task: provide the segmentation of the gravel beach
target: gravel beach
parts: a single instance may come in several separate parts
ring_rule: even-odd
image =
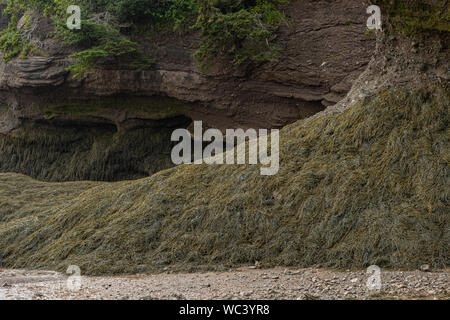
[[[261,269],[247,267],[225,272],[188,273],[177,274],[167,273],[151,275],[140,274],[125,276],[101,277],[89,277],[81,276],[79,286],[68,287],[68,283],[77,284],[73,277],[69,279],[67,275],[53,271],[0,269],[0,299],[12,300],[17,299],[45,300],[50,299],[76,300],[95,299],[131,299],[135,300],[150,299],[188,299],[197,300],[224,299],[228,300],[247,299],[411,299],[450,299],[449,270],[433,271],[381,271],[381,289],[369,289],[367,281],[371,275],[364,270],[358,271],[336,271],[310,268],[300,269],[287,269],[283,268]]]

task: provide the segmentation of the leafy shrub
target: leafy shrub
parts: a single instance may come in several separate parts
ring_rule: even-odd
[[[230,57],[235,65],[239,65],[244,62],[249,60],[254,61],[266,60],[272,56],[274,52],[273,48],[269,43],[270,31],[265,27],[261,25],[257,16],[245,10],[241,10],[235,13],[225,14],[219,13],[201,18],[198,23],[202,28],[204,39],[196,53],[196,57],[202,62],[201,67],[207,62],[214,60],[216,56],[226,57]]]
[[[120,56],[109,52],[105,46],[113,44],[121,48],[122,56],[130,55],[139,58],[132,65],[148,65],[142,62],[143,55],[138,53],[137,44],[126,39],[118,30],[118,24],[113,22],[107,25],[91,18],[100,13],[107,13],[116,18],[118,23],[127,22],[142,26],[144,30],[165,28],[184,30],[196,28],[201,30],[203,37],[196,55],[202,67],[214,62],[217,57],[228,59],[237,66],[244,62],[259,61],[275,58],[277,51],[271,40],[273,29],[284,18],[276,6],[288,0],[95,0],[80,0],[79,4],[82,10],[82,30],[68,30],[66,26],[67,10],[70,0],[7,0],[7,11],[16,17],[29,9],[37,10],[52,18],[56,26],[56,33],[66,44],[78,46],[83,50],[71,56],[79,62],[70,70],[77,70],[76,75],[81,75],[81,71],[91,69],[106,58],[106,52],[112,59]],[[20,33],[13,22],[10,28],[0,34],[0,50],[6,53],[5,60],[13,58],[22,52],[26,41],[20,37]]]
[[[199,9],[200,5],[198,0],[171,0],[171,5],[165,13],[164,18],[169,24],[172,24],[174,29],[178,29],[184,25],[188,24],[189,22],[193,23],[196,19]],[[196,25],[191,25],[188,27],[194,28]]]
[[[113,18],[109,24],[105,24],[91,20],[83,20],[81,30],[68,30],[64,21],[57,22],[57,32],[67,45],[73,45],[85,49],[71,55],[70,57],[76,61],[73,65],[69,66],[68,70],[73,72],[75,78],[91,73],[93,69],[106,62],[120,63],[125,61],[128,67],[136,69],[144,69],[148,68],[153,64],[152,60],[144,56],[140,50],[137,43],[128,39],[121,35]],[[88,11],[103,11],[114,2],[106,0],[98,0],[89,3],[87,18],[94,16]]]
[[[113,6],[113,10],[117,15],[120,21],[129,21],[137,23],[144,22],[155,23],[161,20],[165,16],[165,12],[170,9],[171,1],[165,0],[119,0],[115,6]]]
[[[133,68],[142,69],[149,68],[152,64],[152,60],[144,56],[139,49],[137,43],[121,37],[118,31],[105,25],[100,25],[87,22],[84,26],[91,26],[74,32],[70,32],[66,39],[66,43],[86,46],[89,48],[71,55],[70,57],[76,60],[76,63],[68,67],[68,70],[73,72],[75,78],[92,72],[92,70],[106,60],[113,60],[117,64],[121,58],[128,58],[128,66]]]
[[[100,47],[95,47],[90,49],[84,50],[77,53],[71,55],[70,57],[77,60],[78,62],[66,68],[74,73],[74,78],[77,78],[85,74],[93,72],[90,70],[94,69],[100,59],[109,56],[108,52]]]
[[[82,28],[78,30],[68,30],[65,23],[57,25],[58,34],[64,41],[67,45],[74,45],[82,47],[91,47],[97,45],[106,39],[116,36],[116,34],[112,35],[113,31],[109,26],[95,23],[87,20],[82,20]]]
[[[263,61],[277,57],[277,50],[271,41],[272,29],[274,27],[282,21],[283,17],[273,2],[260,0],[251,1],[237,0],[209,0],[211,1],[202,3],[197,22],[197,26],[202,30],[202,34],[204,38],[198,50],[195,55],[203,68],[218,57],[229,57],[236,66],[248,61]]]
[[[9,24],[8,28],[5,29],[0,32],[0,51],[4,53],[3,60],[5,62],[7,62],[22,52],[24,44],[24,40],[22,38],[20,31],[16,28],[17,22],[17,18],[13,18]]]

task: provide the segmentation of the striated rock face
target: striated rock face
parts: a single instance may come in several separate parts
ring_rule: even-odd
[[[351,87],[352,83],[367,66],[375,46],[375,40],[365,34],[367,16],[365,11],[368,5],[365,1],[329,1],[294,1],[284,9],[288,20],[278,29],[276,42],[281,54],[277,61],[262,63],[256,66],[245,66],[237,70],[228,65],[219,64],[211,68],[207,74],[201,72],[192,54],[196,51],[193,47],[200,35],[194,33],[182,37],[174,36],[163,39],[141,40],[143,51],[156,62],[154,69],[143,71],[126,70],[118,66],[109,66],[80,80],[75,80],[65,69],[70,62],[68,56],[72,49],[62,46],[57,40],[46,37],[52,25],[42,17],[32,39],[45,56],[32,56],[22,60],[18,59],[0,66],[0,132],[7,133],[21,127],[22,123],[44,121],[49,125],[78,123],[115,125],[119,133],[153,125],[155,120],[183,116],[195,120],[203,120],[205,125],[223,130],[227,128],[278,128],[302,118],[308,117],[341,100]],[[0,171],[7,170],[0,161]]]
[[[17,60],[10,64],[7,64],[2,71],[5,77],[4,80],[8,88],[38,87],[57,86],[64,83],[67,72],[59,66],[54,66],[52,58],[44,57],[32,57],[28,59]]]
[[[353,82],[366,66],[374,49],[374,40],[365,34],[366,3],[359,1],[336,1],[331,2],[303,1],[294,2],[285,9],[285,13],[289,18],[277,34],[277,44],[280,49],[279,60],[235,71],[228,66],[217,66],[206,75],[201,73],[192,54],[196,50],[191,47],[198,39],[197,33],[181,38],[158,39],[157,43],[142,41],[147,54],[156,61],[155,70],[143,71],[117,70],[100,70],[81,81],[73,81],[64,69],[67,65],[67,49],[51,39],[40,38],[41,51],[49,53],[49,57],[33,57],[23,60],[16,60],[0,68],[0,100],[11,94],[11,89],[39,88],[39,93],[45,88],[65,93],[53,99],[64,100],[70,96],[88,98],[92,97],[121,95],[142,96],[162,95],[188,102],[197,102],[196,107],[187,106],[185,113],[193,118],[206,120],[212,127],[280,127],[295,120],[309,116],[342,99],[350,88]],[[41,29],[48,28],[48,21],[43,20]],[[13,92],[17,98],[21,93]]]

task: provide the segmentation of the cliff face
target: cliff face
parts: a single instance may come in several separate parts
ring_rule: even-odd
[[[1,99],[16,108],[26,108],[32,101],[22,100],[26,93],[37,104],[35,95],[44,96],[52,103],[64,103],[69,99],[90,99],[97,96],[168,96],[187,103],[183,113],[194,119],[201,119],[220,129],[236,127],[280,127],[295,120],[309,116],[338,101],[345,96],[352,83],[367,65],[374,48],[374,38],[365,35],[366,5],[360,1],[335,1],[331,2],[303,1],[293,3],[285,9],[288,20],[280,28],[277,34],[277,45],[281,51],[278,61],[236,70],[228,65],[218,65],[206,75],[202,73],[192,55],[196,49],[192,48],[198,39],[198,34],[162,39],[141,40],[147,54],[156,61],[155,69],[147,71],[120,70],[118,66],[112,66],[107,70],[100,70],[80,81],[74,81],[64,68],[68,65],[67,54],[70,50],[54,40],[45,38],[50,28],[48,21],[42,18],[36,32],[34,40],[48,56],[37,56],[15,61],[1,67],[0,76]]]
[[[0,170],[21,172],[43,180],[75,180],[79,179],[112,180],[141,177],[170,165],[168,132],[177,127],[186,127],[190,119],[204,121],[205,125],[221,129],[232,128],[266,128],[281,127],[296,120],[310,116],[343,98],[357,77],[367,65],[374,48],[374,38],[365,35],[366,5],[358,1],[336,1],[332,2],[302,1],[293,3],[284,9],[288,19],[278,30],[276,42],[281,54],[277,61],[242,67],[238,69],[225,64],[216,65],[206,73],[201,72],[193,55],[193,46],[200,38],[196,32],[187,35],[140,41],[146,54],[157,62],[151,70],[139,71],[123,69],[119,66],[109,66],[78,80],[66,71],[72,49],[47,36],[52,27],[48,20],[40,16],[31,40],[42,53],[0,65],[0,123],[1,143]],[[160,127],[165,130],[151,152],[165,165],[134,165],[133,169],[119,168],[113,170],[108,159],[114,155],[104,150],[99,157],[94,151],[96,141],[102,138],[106,126],[111,141],[101,144],[105,150],[114,149],[113,139],[128,141],[130,132],[136,129],[148,128],[148,132],[158,132]],[[73,166],[81,157],[78,134],[85,136],[82,145],[98,164],[79,168]],[[133,159],[123,156],[120,163],[134,162],[139,158],[151,163],[147,149],[139,148],[133,150]],[[50,150],[47,146],[52,132],[69,142]],[[67,174],[47,172],[48,162],[42,160],[46,154],[52,154],[50,162]],[[40,140],[37,133],[44,131],[47,138]],[[128,173],[113,176],[117,170]],[[97,126],[102,130],[91,130]],[[17,144],[25,146],[18,149]]]
[[[32,41],[41,53],[0,65],[0,126],[2,153],[0,164],[0,171],[17,171],[43,179],[57,180],[76,179],[115,179],[109,174],[84,174],[57,159],[59,151],[54,155],[55,164],[73,173],[68,175],[52,174],[51,178],[40,169],[32,169],[43,153],[48,153],[42,140],[32,157],[23,156],[25,151],[12,146],[10,140],[24,139],[23,144],[32,149],[34,144],[25,138],[27,129],[40,127],[39,123],[58,128],[76,125],[77,131],[85,131],[84,127],[109,126],[111,135],[115,134],[114,125],[120,137],[137,128],[155,128],[168,126],[158,122],[162,119],[176,127],[184,126],[188,119],[205,121],[205,125],[221,129],[241,127],[264,128],[281,127],[296,120],[310,116],[343,98],[357,77],[367,65],[374,48],[374,38],[365,34],[366,4],[356,1],[335,1],[331,2],[301,1],[290,4],[285,10],[288,20],[278,29],[276,42],[280,52],[279,60],[236,69],[226,64],[217,64],[205,74],[201,72],[193,55],[193,46],[199,39],[198,33],[191,33],[182,37],[174,35],[167,38],[140,39],[145,53],[156,61],[154,68],[144,71],[127,70],[113,64],[77,81],[65,69],[70,63],[68,56],[72,49],[47,36],[53,25],[46,19],[39,16],[37,27],[32,35]],[[82,144],[92,152],[93,143],[101,137],[90,131],[84,135],[93,136]],[[72,144],[66,150],[73,162],[80,158],[74,152],[78,147]],[[131,172],[129,177],[144,176],[154,171],[145,169]],[[146,153],[143,149],[134,156],[145,158]],[[5,158],[5,154],[15,154],[14,159]],[[170,147],[168,143],[158,149],[166,150]],[[77,138],[69,133],[69,141]],[[66,129],[57,130],[64,136]],[[86,171],[96,172],[94,167]]]

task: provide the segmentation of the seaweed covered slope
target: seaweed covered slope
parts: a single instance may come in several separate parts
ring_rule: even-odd
[[[137,179],[148,176],[156,172],[173,166],[170,156],[171,149],[174,144],[170,140],[172,131],[178,127],[187,127],[191,121],[183,116],[151,121],[147,119],[141,123],[139,119],[135,119],[134,128],[122,130],[113,124],[98,122],[82,120],[58,121],[25,122],[18,128],[4,135],[0,134],[0,171],[13,172],[21,172],[34,178],[46,181],[72,181],[76,180],[113,181],[132,179]]]
[[[100,183],[87,181],[85,182],[49,183],[40,182],[24,175],[12,173],[0,173],[0,224],[14,219],[17,225],[17,220],[29,216],[35,218],[39,218],[39,213],[56,206],[61,205],[74,198],[83,192],[99,184]]]
[[[0,253],[3,267],[49,268],[64,269],[69,264],[78,264],[85,274],[104,274],[159,271],[168,266],[177,270],[197,268],[221,269],[259,261],[264,265],[318,265],[341,268],[364,267],[372,264],[394,268],[414,268],[426,262],[436,268],[448,267],[450,241],[449,210],[449,91],[444,89],[407,91],[399,88],[391,88],[367,97],[342,113],[332,113],[299,121],[280,131],[280,172],[273,176],[261,176],[257,165],[185,165],[166,170],[142,180],[101,185],[62,205],[36,213],[25,218],[14,219],[0,225]]]
[[[74,187],[74,192],[71,196],[56,192],[54,205],[46,203],[24,212],[27,202],[22,196],[35,184],[23,185],[23,193],[9,193],[11,206],[0,206],[0,217],[7,216],[0,225],[0,266],[20,268],[51,268],[63,270],[72,263],[80,266],[84,274],[107,274],[160,271],[165,270],[221,269],[258,262],[263,265],[310,266],[315,265],[340,268],[359,268],[374,264],[387,268],[401,268],[412,269],[426,263],[435,268],[450,267],[450,183],[449,170],[450,154],[449,29],[436,22],[424,25],[415,16],[446,11],[446,1],[425,1],[401,1],[407,4],[416,3],[417,10],[405,10],[403,6],[388,7],[392,18],[404,16],[412,19],[384,19],[384,32],[379,32],[375,54],[367,69],[354,84],[347,97],[336,105],[309,118],[296,122],[280,130],[280,170],[275,176],[261,176],[259,165],[182,165],[159,172],[148,178],[132,181],[88,185],[49,184],[57,189]],[[47,188],[33,188],[34,198],[48,198]],[[0,184],[15,185],[15,175],[1,175]]]

